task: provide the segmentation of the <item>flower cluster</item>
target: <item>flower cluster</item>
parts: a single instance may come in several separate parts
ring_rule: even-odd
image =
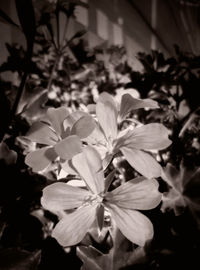
[[[36,123],[32,126],[28,134],[29,139],[39,144],[41,148],[28,154],[25,161],[34,171],[40,171],[47,167],[53,160],[58,159],[62,167],[67,170],[66,162],[75,174],[79,175],[85,183],[86,187],[75,187],[65,183],[55,183],[46,187],[43,191],[41,202],[44,208],[56,213],[60,211],[64,214],[54,229],[52,234],[62,246],[68,246],[75,245],[81,241],[96,220],[100,230],[103,226],[104,210],[109,212],[112,219],[125,237],[134,243],[142,246],[153,237],[153,226],[148,218],[136,210],[148,210],[156,207],[161,202],[161,194],[158,190],[158,182],[153,178],[161,176],[162,168],[149,151],[163,149],[169,146],[171,142],[168,138],[168,131],[162,124],[154,123],[136,127],[130,126],[123,130],[119,129],[121,123],[125,120],[127,115],[134,110],[145,108],[158,108],[158,104],[150,99],[141,100],[133,98],[130,94],[123,94],[120,104],[116,103],[113,97],[107,93],[102,93],[97,100],[95,118],[86,112],[76,111],[70,114],[66,108],[62,107],[57,109],[49,108],[47,112],[47,117]],[[130,165],[142,175],[122,184],[112,191],[108,190],[113,178],[113,172],[104,179],[104,171],[117,155],[123,155]]]
[[[64,107],[62,107],[57,109],[53,108],[49,108],[47,111],[46,119],[36,122],[32,125],[27,135],[30,140],[44,146],[39,149],[35,151],[31,152],[27,155],[25,160],[26,164],[30,166],[35,172],[43,170],[53,161],[57,158],[62,157],[58,154],[62,151],[64,154],[62,155],[63,159],[60,160],[62,165],[64,161],[69,160],[76,154],[82,151],[81,144],[81,140],[88,136],[93,130],[95,128],[95,124],[93,119],[90,115],[86,113],[81,111],[77,111],[70,114],[68,110]]]

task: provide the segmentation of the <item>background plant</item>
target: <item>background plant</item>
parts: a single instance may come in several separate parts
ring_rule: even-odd
[[[80,269],[82,263],[78,257],[84,262],[83,269],[103,269],[105,262],[112,260],[118,265],[118,258],[126,256],[128,263],[123,269],[134,267],[138,269],[167,269],[171,267],[181,267],[186,266],[195,268],[199,263],[199,177],[198,173],[199,163],[199,111],[198,94],[200,81],[199,76],[199,57],[182,51],[175,46],[174,57],[166,57],[161,53],[155,50],[150,53],[139,53],[137,57],[143,67],[143,71],[135,71],[128,65],[124,49],[115,47],[107,49],[101,48],[90,50],[85,46],[83,32],[78,33],[71,37],[66,37],[64,50],[58,40],[59,33],[58,18],[61,14],[66,16],[66,21],[73,17],[75,6],[82,3],[78,1],[59,1],[54,3],[34,1],[34,13],[30,1],[17,1],[20,26],[16,25],[12,19],[1,13],[2,19],[20,28],[24,32],[26,39],[26,48],[16,44],[7,44],[9,55],[7,62],[1,65],[0,117],[2,142],[0,147],[1,171],[1,201],[0,230],[1,242],[0,259],[2,269],[12,269],[8,264],[11,257],[15,263],[15,269],[58,269],[65,269],[69,264],[75,269]],[[88,104],[94,103],[101,92],[106,91],[118,97],[120,92],[130,88],[135,89],[131,92],[142,98],[152,98],[159,102],[160,109],[154,110],[142,110],[129,114],[134,123],[146,123],[161,122],[171,130],[171,138],[173,142],[169,149],[156,152],[157,159],[163,167],[170,163],[173,169],[166,168],[165,177],[159,179],[160,191],[164,192],[165,199],[160,207],[146,212],[154,225],[155,237],[152,243],[141,249],[137,249],[119,235],[115,237],[107,232],[99,238],[95,231],[85,239],[83,245],[78,247],[76,256],[76,246],[66,251],[50,236],[53,224],[57,223],[57,216],[41,208],[40,201],[42,190],[45,186],[58,180],[56,171],[53,167],[42,175],[34,173],[24,164],[24,156],[30,149],[35,149],[35,145],[26,140],[24,136],[32,123],[46,113],[48,106],[58,107],[65,104],[73,111],[78,108],[84,110]],[[138,175],[124,160],[119,158],[113,166],[117,168],[113,188]],[[3,80],[3,73],[7,70],[15,72],[18,79],[16,83]],[[63,181],[70,181],[72,176],[67,176]],[[115,238],[117,243],[112,244]]]

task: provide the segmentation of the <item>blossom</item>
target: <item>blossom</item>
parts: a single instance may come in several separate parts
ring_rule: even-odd
[[[107,191],[110,183],[114,179],[110,174],[104,181],[104,175],[102,167],[102,161],[98,152],[92,146],[85,146],[83,151],[72,158],[72,163],[74,168],[86,184],[87,189],[71,186],[66,183],[55,183],[44,188],[41,202],[43,207],[53,212],[61,212],[65,210],[71,210],[70,213],[66,213],[53,230],[52,235],[61,245],[66,246],[76,245],[81,241],[92,226],[94,222],[98,220],[98,224],[102,224],[103,220],[102,209],[109,211],[117,226],[124,235],[127,238],[134,243],[143,246],[147,240],[153,239],[153,226],[148,218],[137,210],[146,210],[154,208],[161,202],[161,194],[158,190],[158,182],[154,179],[146,179],[143,177],[138,177],[127,182],[110,192]]]
[[[80,139],[87,137],[91,133],[94,128],[94,123],[93,119],[90,115],[86,113],[81,111],[77,111],[70,114],[68,110],[64,106],[59,108],[49,108],[47,111],[46,119],[41,120],[34,123],[31,127],[27,135],[28,138],[32,141],[42,145],[43,147],[35,151],[31,152],[27,155],[25,159],[25,163],[31,167],[35,171],[40,171],[44,169],[53,161],[58,157],[60,157],[62,163],[66,160],[70,160],[74,155],[82,151]],[[61,151],[62,155],[58,155]]]
[[[168,138],[169,133],[167,129],[164,125],[157,123],[152,123],[130,129],[130,128],[120,131],[118,129],[118,121],[121,121],[125,119],[128,113],[134,110],[147,107],[152,108],[158,108],[157,102],[150,99],[146,99],[142,100],[133,98],[130,94],[123,94],[120,106],[118,108],[113,97],[109,94],[104,92],[100,96],[96,106],[96,115],[98,122],[95,129],[87,138],[88,144],[93,145],[99,152],[104,160],[104,167],[106,167],[110,162],[115,154],[121,152],[132,167],[138,171],[141,174],[148,178],[159,177],[161,174],[161,167],[157,161],[148,153],[145,151],[154,150],[160,150],[169,146],[171,142]]]

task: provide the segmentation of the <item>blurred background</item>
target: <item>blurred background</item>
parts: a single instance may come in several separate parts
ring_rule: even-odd
[[[69,36],[78,31],[83,29],[87,29],[87,33],[84,37],[88,42],[89,47],[118,45],[126,47],[129,64],[136,69],[142,68],[139,63],[135,58],[137,51],[149,52],[150,49],[162,51],[167,56],[174,54],[173,45],[178,44],[182,50],[196,54],[200,53],[200,0],[112,0],[108,1],[104,0],[99,1],[95,0],[82,0],[88,6],[77,6],[75,12],[75,17],[71,19],[68,28]],[[5,42],[23,43],[24,36],[13,27],[0,23],[0,34],[1,38],[0,53],[0,64],[6,60],[8,53],[5,47]],[[15,4],[14,0],[1,0],[0,7],[4,11],[16,22],[18,21]],[[61,18],[61,31],[64,31],[65,17]],[[52,0],[48,2],[56,2]]]
[[[159,103],[159,108],[154,110],[148,109],[131,112],[129,116],[134,124],[163,123],[169,130],[172,143],[168,148],[152,154],[168,173],[168,179],[159,179],[159,187],[163,195],[163,202],[155,209],[145,212],[154,225],[155,235],[153,242],[144,249],[138,249],[128,242],[123,250],[119,249],[114,264],[121,264],[117,259],[125,258],[129,265],[121,269],[152,270],[185,269],[200,269],[200,184],[200,106],[199,102],[200,80],[200,0],[45,0],[0,0],[0,7],[0,184],[0,270],[51,270],[81,269],[94,270],[93,263],[90,269],[84,265],[89,256],[87,252],[77,253],[76,247],[64,249],[51,237],[52,229],[58,221],[58,217],[42,208],[40,201],[44,187],[57,181],[66,182],[74,178],[69,175],[62,174],[58,160],[53,161],[45,170],[38,171],[26,164],[25,159],[28,153],[38,150],[42,146],[26,137],[31,125],[46,117],[48,108],[66,106],[72,113],[77,110],[94,113],[94,105],[102,92],[109,92],[119,103],[124,93],[129,93],[135,98],[151,98]],[[113,249],[111,234],[107,233],[100,239],[96,231],[91,231],[82,244],[86,246],[92,245],[96,249],[97,258],[91,252],[92,260],[96,258],[101,265]],[[117,169],[112,188],[137,176],[137,172],[124,160],[119,158],[110,167]]]

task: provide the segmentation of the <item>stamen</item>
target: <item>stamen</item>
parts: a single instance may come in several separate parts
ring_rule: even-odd
[[[85,197],[83,203],[81,204],[85,206],[90,205],[99,204],[103,201],[103,197],[102,197],[99,195],[93,194],[95,195],[90,195]]]

